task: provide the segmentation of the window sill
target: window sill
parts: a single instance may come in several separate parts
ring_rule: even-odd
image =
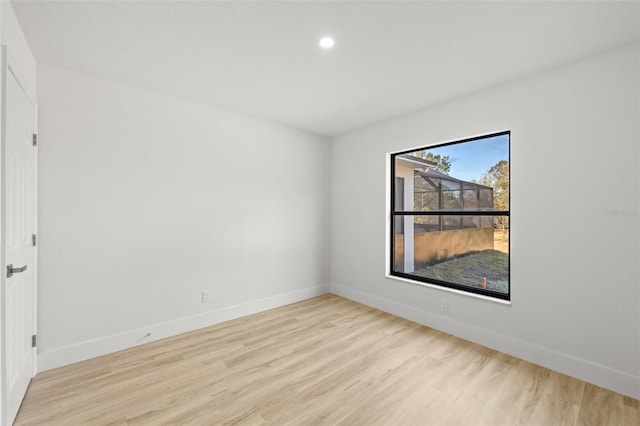
[[[434,289],[447,292],[458,294],[474,298],[488,301],[504,305],[511,306],[511,301],[496,298],[477,294],[454,289],[431,284],[412,280],[388,274],[386,274],[386,278],[387,278],[411,284],[417,285]]]

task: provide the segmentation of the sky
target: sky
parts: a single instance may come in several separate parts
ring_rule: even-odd
[[[451,162],[451,168],[449,175],[456,178],[464,180],[479,179],[487,170],[501,160],[509,160],[509,135],[501,135],[499,136],[462,143],[454,144],[436,148],[427,148],[426,151],[445,156],[449,155]]]

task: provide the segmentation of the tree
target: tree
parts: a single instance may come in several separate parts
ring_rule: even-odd
[[[510,165],[508,160],[501,160],[486,171],[480,179],[479,183],[493,188],[493,206],[495,210],[509,210],[509,169]],[[504,216],[498,216],[495,220],[496,226],[501,229],[506,229],[508,226],[508,217]]]
[[[449,156],[443,156],[439,154],[434,154],[426,150],[421,150],[423,151],[418,151],[412,154],[416,157],[430,161],[436,164],[437,169],[443,173],[448,174],[451,168],[451,161]]]

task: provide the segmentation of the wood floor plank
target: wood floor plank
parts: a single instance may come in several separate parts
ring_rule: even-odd
[[[561,426],[575,425],[576,423],[585,383],[581,381],[559,373],[551,371],[546,386],[542,393],[540,400],[530,420],[535,424],[551,424]]]
[[[640,409],[624,403],[624,396],[613,392],[602,392],[602,389],[592,384],[586,383],[584,389],[576,425],[600,425],[605,424],[628,425],[640,425]]]
[[[19,425],[148,425],[171,424],[204,425],[442,425],[639,425],[640,421],[640,403],[636,400],[569,377],[334,295],[326,295],[312,299],[38,374],[32,381],[15,423]]]

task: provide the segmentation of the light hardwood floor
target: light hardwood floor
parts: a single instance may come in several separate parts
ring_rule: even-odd
[[[15,425],[145,425],[176,424],[309,425],[313,424],[376,425],[640,425],[639,401],[333,295],[326,295],[305,301],[39,374],[33,379],[16,421]]]

